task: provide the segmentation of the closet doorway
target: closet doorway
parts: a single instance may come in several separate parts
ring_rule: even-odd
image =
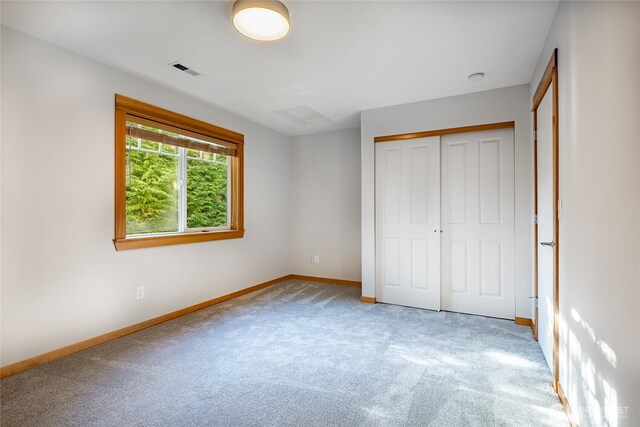
[[[513,122],[376,138],[376,300],[380,302],[436,310],[444,310],[511,319],[515,318],[514,193],[514,145]]]

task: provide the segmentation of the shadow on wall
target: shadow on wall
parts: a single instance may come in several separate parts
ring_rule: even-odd
[[[619,406],[616,389],[606,380],[606,372],[617,368],[617,359],[615,351],[603,340],[599,338],[596,332],[574,307],[570,309],[571,319],[565,319],[561,314],[559,318],[560,338],[560,384],[568,388],[565,392],[572,396],[582,396],[587,405],[571,408],[575,419],[582,420],[588,420],[588,425],[599,425],[615,427],[629,418],[629,406]],[[594,354],[598,353],[608,364],[607,370],[596,370],[592,359],[585,355],[589,353]],[[596,347],[599,352],[583,352],[583,345]]]

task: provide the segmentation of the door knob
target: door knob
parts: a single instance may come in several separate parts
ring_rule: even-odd
[[[554,246],[554,242],[552,241],[548,242],[540,242],[540,245],[545,246],[549,246],[553,247]]]

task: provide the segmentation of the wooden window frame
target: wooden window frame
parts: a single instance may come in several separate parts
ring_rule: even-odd
[[[123,250],[238,238],[244,237],[244,135],[195,119],[117,94],[115,98],[115,186],[114,245],[117,250]],[[230,229],[218,231],[169,233],[150,236],[127,237],[126,232],[126,128],[127,116],[149,120],[187,132],[192,135],[200,135],[235,144],[237,154],[229,159],[231,191],[231,206]]]

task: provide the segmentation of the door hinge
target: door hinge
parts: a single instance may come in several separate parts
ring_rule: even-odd
[[[536,224],[537,226],[538,222],[538,214],[534,214],[534,224]]]
[[[533,142],[537,142],[537,130],[533,130]]]
[[[535,309],[536,308],[538,308],[538,302],[539,298],[536,296],[533,296],[529,297],[529,299],[533,299]]]

